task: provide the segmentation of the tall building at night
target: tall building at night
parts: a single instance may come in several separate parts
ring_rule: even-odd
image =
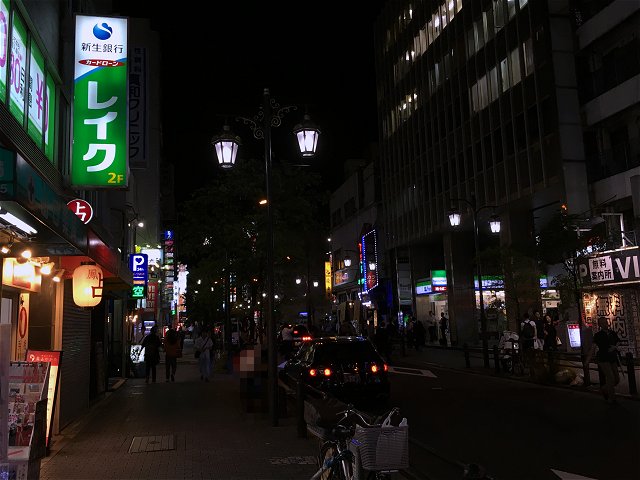
[[[397,266],[391,277],[404,278],[410,274],[413,300],[410,310],[424,320],[431,309],[448,314],[451,321],[451,340],[458,343],[477,341],[478,331],[474,297],[478,299],[472,211],[476,211],[480,252],[493,245],[523,251],[531,248],[540,229],[562,209],[586,222],[598,216],[613,229],[626,230],[629,242],[638,212],[632,205],[632,182],[638,179],[638,41],[639,3],[626,1],[576,2],[549,0],[444,0],[420,1],[390,0],[377,21],[375,39],[380,139],[380,170],[388,264]],[[515,328],[515,313],[545,306],[545,290],[550,280],[533,273],[526,281],[540,293],[517,299],[518,306],[505,302],[510,327]],[[447,288],[425,295],[416,294],[416,285],[431,281],[433,272],[445,271]],[[484,305],[500,299],[489,285],[504,272],[483,270]],[[462,220],[459,232],[450,226],[448,216],[453,205],[459,208]],[[488,222],[495,214],[503,226],[498,236],[490,233]],[[499,324],[488,325],[488,332],[501,329]]]

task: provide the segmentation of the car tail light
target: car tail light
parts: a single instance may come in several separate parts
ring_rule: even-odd
[[[388,370],[388,366],[385,362],[385,364],[383,364],[383,368],[386,373]]]
[[[317,370],[312,368],[313,369],[309,369],[309,375],[313,377],[317,376],[318,372]]]
[[[330,368],[325,368],[322,372],[324,376],[328,377],[332,375],[332,372]]]
[[[376,364],[372,364],[371,367],[371,372],[373,373],[377,373],[379,370],[378,366]]]
[[[302,339],[302,341],[311,341],[312,339],[312,337],[310,336],[303,336]]]
[[[294,330],[293,333],[293,335],[298,335],[298,331],[296,330]]]

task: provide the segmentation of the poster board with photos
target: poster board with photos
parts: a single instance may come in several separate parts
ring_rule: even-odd
[[[27,349],[27,360],[31,362],[48,362],[50,365],[47,387],[46,429],[46,447],[49,448],[55,410],[55,400],[56,402],[60,373],[60,367],[62,356],[62,350],[35,350]]]
[[[9,373],[9,391],[8,400],[9,418],[8,457],[11,462],[32,460],[41,458],[46,455],[46,424],[47,388],[50,365],[48,362],[11,362]]]

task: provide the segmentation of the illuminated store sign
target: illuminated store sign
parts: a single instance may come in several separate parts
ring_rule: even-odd
[[[363,286],[363,294],[374,288],[378,285],[378,267],[376,231],[373,230],[362,236],[362,263],[364,283]]]
[[[73,119],[73,141],[71,167],[71,184],[76,187],[110,187],[123,188],[128,186],[128,162],[127,41],[127,18],[99,17],[77,15],[76,20]]]

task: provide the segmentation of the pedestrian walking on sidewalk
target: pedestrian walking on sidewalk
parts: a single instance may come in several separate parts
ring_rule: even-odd
[[[210,337],[207,329],[203,328],[200,333],[200,335],[195,341],[194,347],[197,355],[201,381],[202,380],[209,381],[211,370],[211,350],[213,346],[213,343]]]
[[[141,345],[145,351],[144,362],[145,360],[145,376],[146,378],[145,383],[149,383],[149,379],[151,375],[152,383],[156,383],[156,367],[159,362],[160,358],[159,350],[161,345],[161,341],[157,334],[157,326],[154,325],[150,330],[150,331],[144,338]]]
[[[618,348],[619,338],[617,334],[610,328],[606,317],[600,317],[598,320],[599,331],[594,334],[592,346],[585,360],[587,366],[590,362],[595,352],[598,366],[604,377],[604,385],[601,385],[601,391],[606,401],[611,404],[616,403],[615,392],[615,388],[620,379],[618,370],[619,362],[619,353]]]
[[[166,382],[175,381],[175,376],[177,368],[177,358],[182,357],[182,350],[180,344],[180,339],[178,333],[172,327],[166,331],[164,340],[165,360]]]

